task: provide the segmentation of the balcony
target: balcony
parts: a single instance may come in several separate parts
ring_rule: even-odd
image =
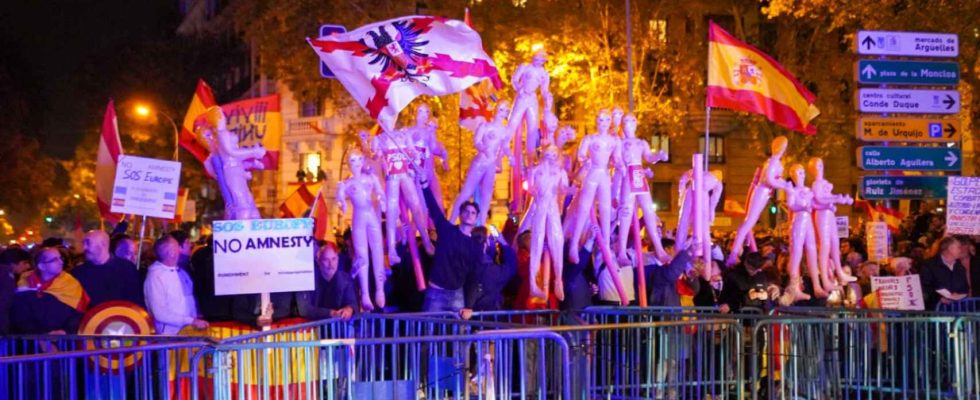
[[[286,135],[290,136],[315,135],[319,135],[331,133],[336,133],[327,118],[319,117],[307,117],[303,118],[288,119],[286,127]]]

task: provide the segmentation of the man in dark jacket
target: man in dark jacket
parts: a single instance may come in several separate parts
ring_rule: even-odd
[[[83,288],[90,298],[90,309],[108,301],[119,300],[131,302],[141,307],[145,307],[144,302],[142,280],[135,264],[129,261],[111,255],[109,251],[109,235],[103,231],[93,230],[86,234],[83,241],[84,254],[86,261],[69,272],[81,283]]]
[[[472,238],[478,243],[482,243],[483,250],[479,266],[475,268],[465,286],[465,308],[477,311],[493,311],[502,309],[503,303],[502,289],[517,273],[517,255],[513,248],[504,241],[499,233],[491,232],[485,227],[475,227],[472,231]],[[499,245],[500,264],[496,261],[498,254],[497,245]]]
[[[965,245],[957,238],[949,236],[940,239],[940,253],[925,263],[920,269],[920,277],[926,310],[934,310],[939,303],[948,304],[968,296],[970,290],[965,268],[959,261],[963,254]]]
[[[726,272],[723,276],[723,285],[720,299],[722,303],[727,304],[731,312],[738,313],[744,307],[768,308],[779,295],[779,289],[778,282],[772,281],[769,274],[763,272],[767,259],[758,252],[753,252],[745,255],[743,261],[735,268]]]
[[[311,320],[317,320],[331,318],[339,318],[347,320],[353,316],[356,305],[356,297],[354,289],[354,282],[348,273],[339,269],[338,250],[334,244],[328,242],[318,250],[317,259],[318,272],[315,277],[315,290],[311,292],[302,292],[297,294],[298,312],[301,317]]]
[[[464,285],[472,269],[480,260],[481,248],[470,236],[480,209],[477,204],[469,201],[464,203],[459,207],[460,215],[460,226],[453,225],[440,210],[426,180],[421,180],[423,194],[430,218],[436,228],[437,238],[432,264],[428,274],[428,285],[425,295],[423,311],[430,312],[445,311],[462,312],[465,306]]]

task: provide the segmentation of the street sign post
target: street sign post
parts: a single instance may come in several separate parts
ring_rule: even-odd
[[[943,176],[862,176],[859,191],[861,197],[869,200],[902,199],[947,198],[947,177]]]
[[[858,90],[858,96],[857,103],[859,111],[871,113],[904,113],[927,114],[956,114],[960,112],[960,93],[956,90],[924,90],[902,89],[877,89],[866,88]]]
[[[959,171],[962,166],[960,148],[930,147],[895,147],[873,146],[861,146],[858,151],[858,162],[860,167],[865,170],[901,170],[924,171]]]
[[[958,84],[960,79],[960,71],[958,62],[937,62],[894,60],[859,60],[856,67],[858,82],[864,84],[928,85],[945,85],[954,86]]]
[[[325,24],[320,26],[319,31],[319,37],[323,37],[331,35],[337,33],[343,33],[347,31],[345,27],[340,25]],[[335,78],[335,76],[326,64],[322,61],[320,61],[320,73],[322,77],[327,78]]]
[[[856,38],[857,53],[863,55],[900,56],[936,57],[954,58],[958,56],[958,38],[957,34],[939,33],[912,32],[875,31],[858,31]]]
[[[961,121],[957,119],[923,118],[859,118],[856,125],[856,135],[860,140],[871,141],[928,142],[959,142],[961,133]]]

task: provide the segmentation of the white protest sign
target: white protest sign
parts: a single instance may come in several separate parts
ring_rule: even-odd
[[[946,233],[951,234],[980,235],[980,177],[949,176],[948,180]]]
[[[887,261],[888,257],[888,228],[886,222],[870,222],[866,224],[866,238],[869,261],[876,262],[880,262]]]
[[[879,308],[884,309],[907,310],[924,310],[924,304],[919,275],[908,275],[897,277],[871,277],[871,283],[872,291],[878,294],[879,302]]]
[[[111,212],[121,214],[130,214],[169,219],[174,218],[177,201],[181,166],[179,162],[123,155],[119,158],[116,170],[111,207]]]
[[[308,218],[272,219],[215,221],[212,225],[213,235],[215,295],[247,294],[302,291],[313,291],[315,274],[314,259],[317,243],[313,235],[313,220]]]
[[[836,222],[837,233],[839,238],[847,238],[850,236],[849,225],[849,216],[837,216],[835,220]]]

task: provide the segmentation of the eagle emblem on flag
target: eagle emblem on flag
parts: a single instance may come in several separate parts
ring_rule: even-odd
[[[733,77],[741,86],[752,85],[758,85],[762,79],[762,71],[751,58],[743,58],[733,71]]]
[[[367,25],[351,31],[307,40],[319,57],[333,72],[338,80],[378,124],[387,131],[394,130],[399,112],[415,98],[421,95],[440,96],[459,92],[484,79],[489,79],[499,87],[500,83],[499,73],[493,61],[484,50],[478,33],[461,21],[429,16],[409,16]]]

